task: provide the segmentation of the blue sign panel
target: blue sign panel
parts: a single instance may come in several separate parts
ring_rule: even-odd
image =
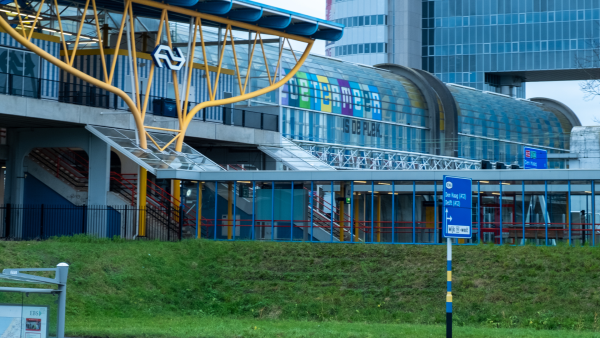
[[[546,150],[537,149],[533,148],[525,147],[524,150],[524,169],[547,169],[548,167],[547,154]]]
[[[443,203],[443,234],[445,238],[471,238],[472,234],[472,180],[468,178],[453,177],[449,176],[444,176]]]

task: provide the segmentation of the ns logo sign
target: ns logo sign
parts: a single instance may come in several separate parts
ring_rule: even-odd
[[[151,55],[154,61],[156,67],[161,68],[166,65],[168,69],[177,71],[181,69],[185,63],[185,59],[181,50],[176,47],[173,52],[168,46],[163,45],[159,45],[152,51]]]

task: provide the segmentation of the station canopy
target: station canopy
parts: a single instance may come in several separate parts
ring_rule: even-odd
[[[342,38],[344,26],[337,23],[317,18],[248,0],[166,0],[161,3],[191,9],[196,11],[279,31],[291,34],[320,40],[337,41]],[[133,2],[133,15],[159,19],[161,15],[161,9]],[[98,7],[118,12],[122,12],[124,8],[124,0],[97,0]],[[169,13],[169,19],[178,20],[188,23],[189,17],[176,13]],[[63,0],[58,2],[64,5],[75,3],[85,4],[86,0],[67,1]],[[210,20],[203,19],[203,25],[211,25]],[[215,26],[220,25],[214,22]]]

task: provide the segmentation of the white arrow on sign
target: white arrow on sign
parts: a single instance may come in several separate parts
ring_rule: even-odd
[[[448,217],[448,209],[445,210],[446,214],[446,220],[449,220],[451,223],[452,219],[452,216]]]

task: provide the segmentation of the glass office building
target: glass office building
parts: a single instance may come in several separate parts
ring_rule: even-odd
[[[393,0],[387,2],[388,26],[386,33],[390,52],[384,62],[394,63],[422,69],[434,74],[442,81],[523,98],[527,81],[587,80],[583,72],[577,72],[582,67],[598,67],[599,59],[593,57],[593,48],[598,46],[600,35],[600,2],[596,0]],[[412,39],[419,42],[420,61],[417,66],[414,61],[399,56],[396,45],[402,43],[403,34],[394,34],[399,27],[408,32]],[[353,61],[354,56],[336,52],[349,40],[362,35],[370,28],[353,26],[345,31],[345,38],[331,45],[332,54],[345,60]],[[359,11],[359,4],[368,1],[357,0],[354,6],[349,2],[333,3],[330,18],[334,20],[346,12],[349,5]],[[410,7],[412,15],[418,15],[423,19],[416,25],[410,22],[401,8]],[[407,47],[403,53],[412,53]]]

